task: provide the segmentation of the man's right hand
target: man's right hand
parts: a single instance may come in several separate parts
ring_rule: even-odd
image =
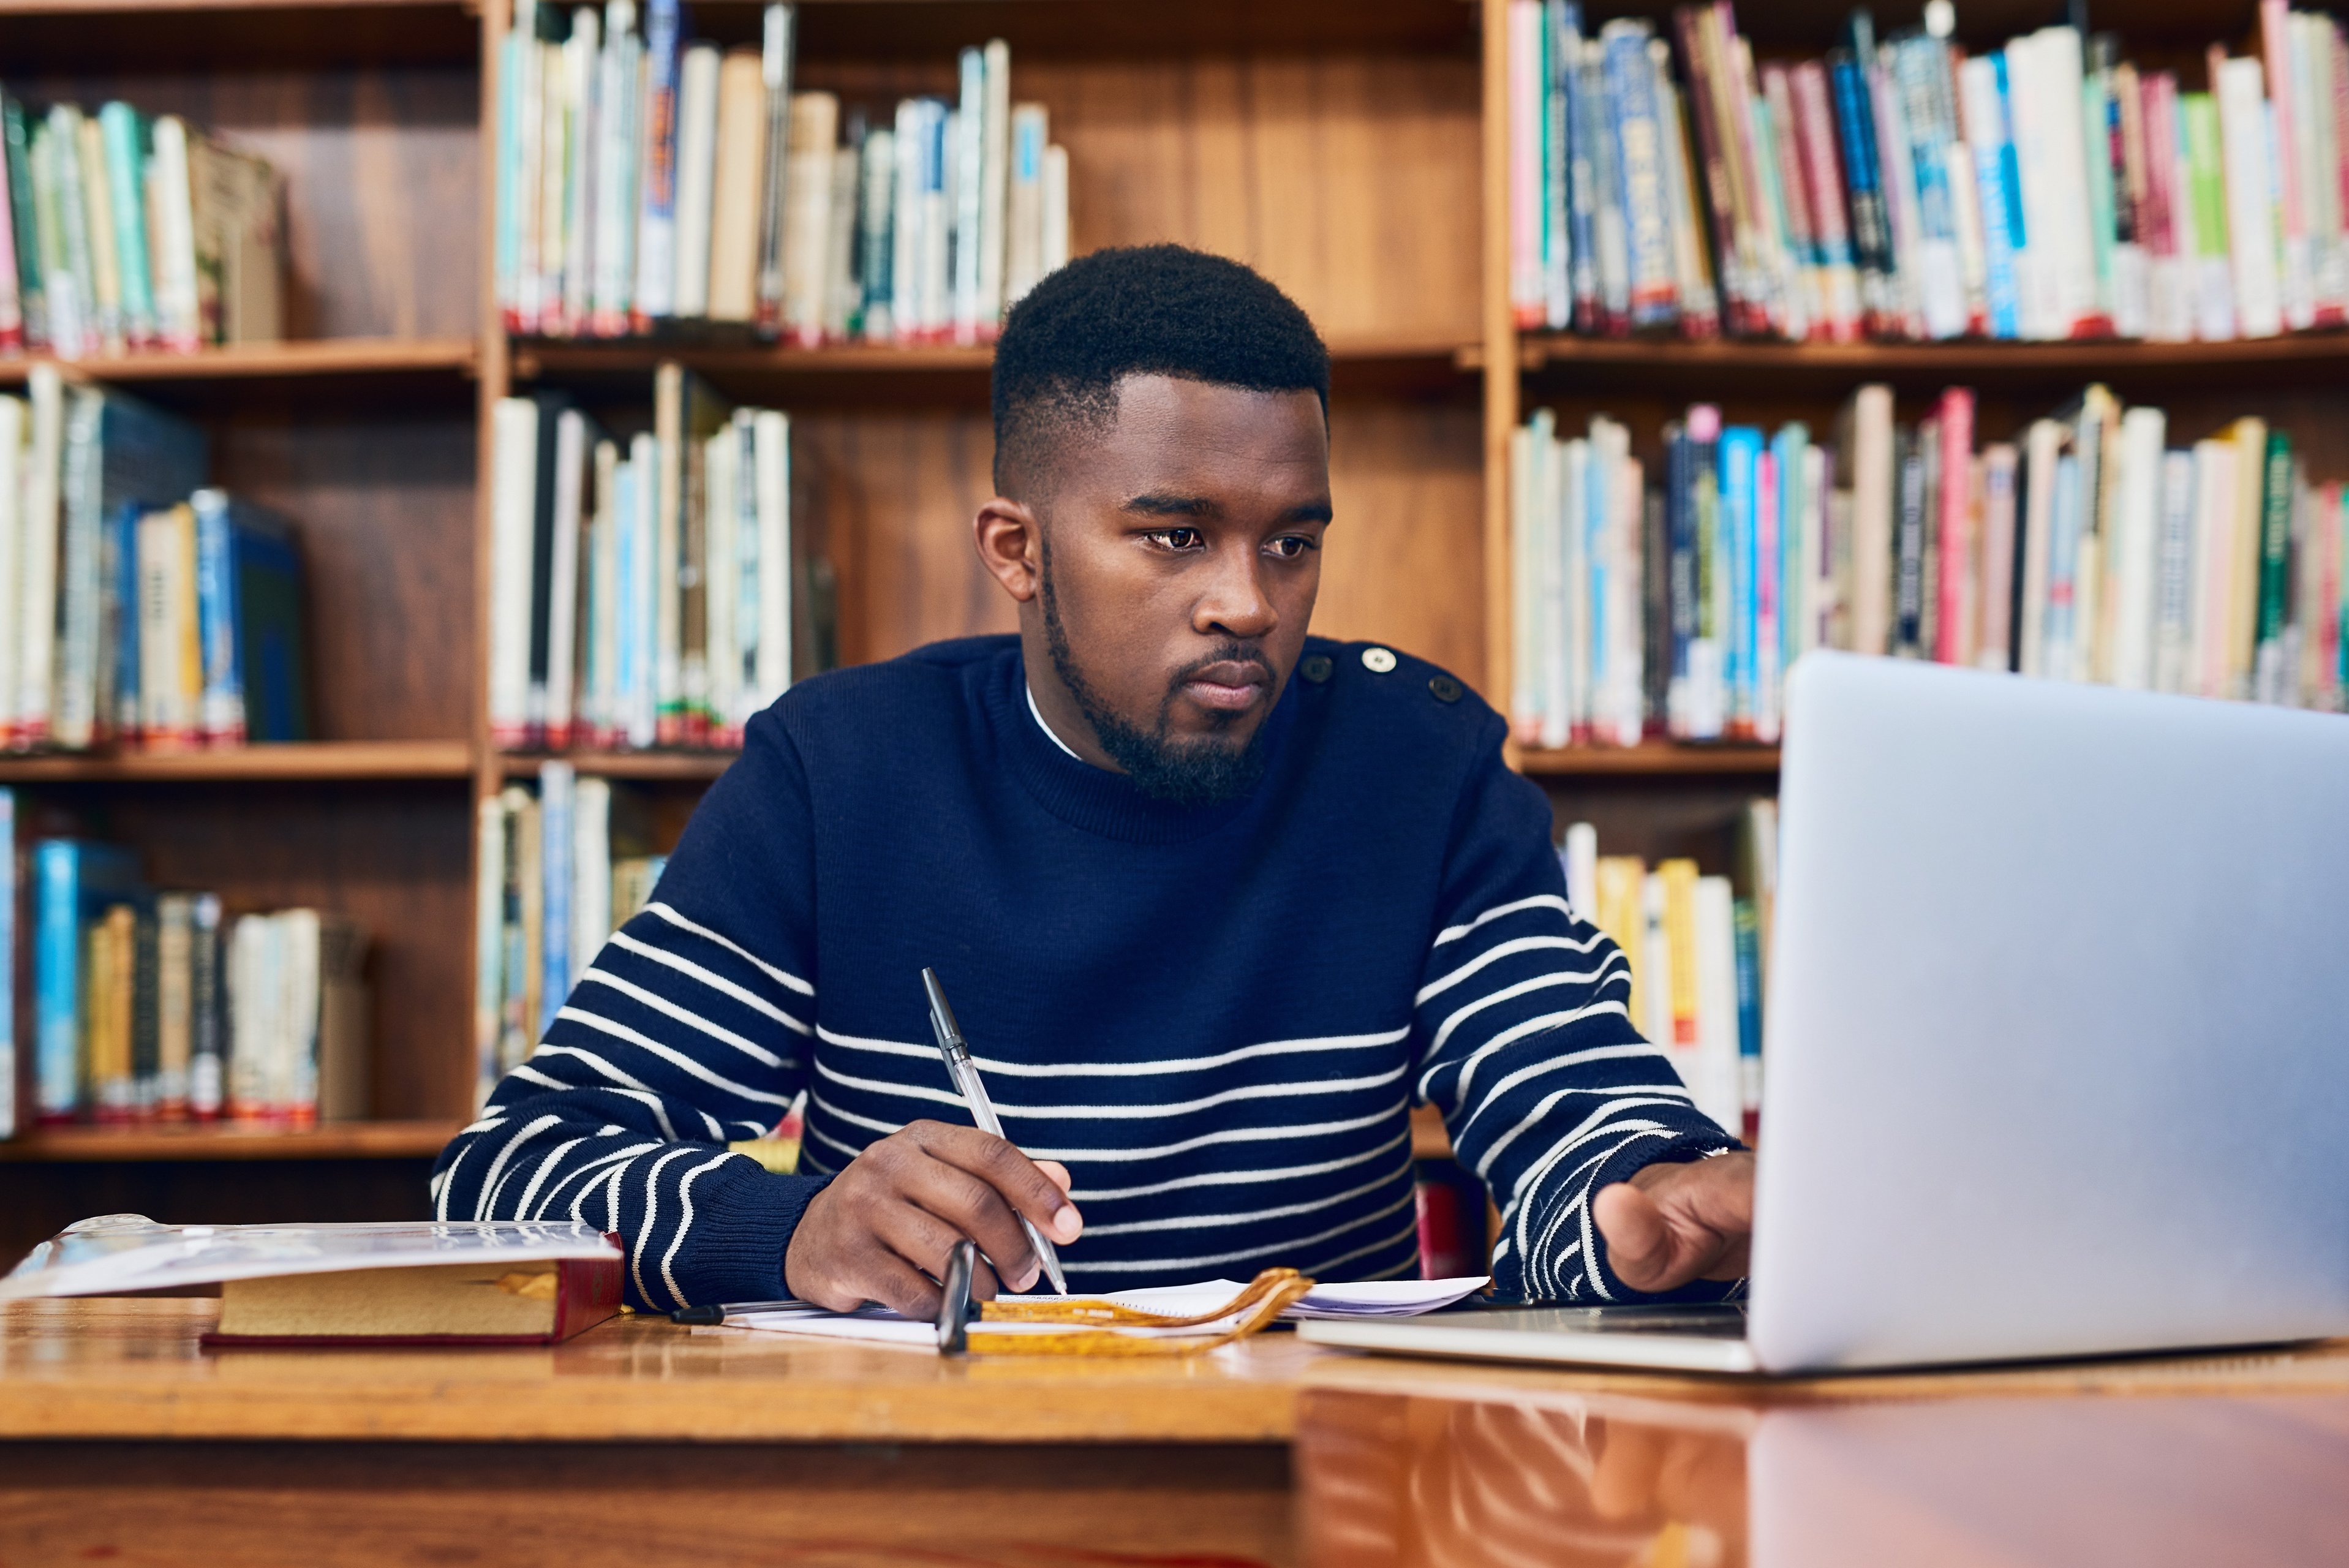
[[[1067,1195],[1072,1179],[1057,1162],[1030,1161],[1009,1142],[973,1128],[917,1120],[866,1148],[808,1205],[787,1248],[784,1282],[794,1297],[831,1310],[846,1312],[872,1300],[913,1318],[935,1316],[950,1252],[961,1239],[975,1241],[984,1259],[974,1271],[973,1296],[990,1299],[1002,1283],[1024,1291],[1041,1269],[1016,1216],[1024,1215],[1056,1245],[1072,1242],[1082,1233],[1081,1218]]]

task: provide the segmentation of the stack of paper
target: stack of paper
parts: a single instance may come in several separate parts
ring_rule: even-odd
[[[1319,1284],[1278,1315],[1287,1320],[1415,1315],[1454,1304],[1488,1283],[1485,1276],[1432,1281],[1398,1281]],[[1220,1279],[1183,1285],[1143,1288],[1071,1300],[1075,1302],[1098,1302],[1170,1317],[1207,1319],[1173,1327],[1122,1325],[1115,1331],[1138,1338],[1193,1338],[1217,1334],[1237,1325],[1246,1313],[1238,1299],[1247,1285]],[[936,1325],[874,1305],[841,1315],[809,1306],[730,1315],[728,1326],[935,1350],[938,1343]],[[971,1337],[1069,1333],[1071,1322],[972,1321],[967,1329]],[[1058,1300],[1032,1295],[1006,1301]]]

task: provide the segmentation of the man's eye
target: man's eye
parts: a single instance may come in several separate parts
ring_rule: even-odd
[[[1189,527],[1179,527],[1152,531],[1147,537],[1165,548],[1176,551],[1186,551],[1195,548],[1203,542],[1202,531]]]
[[[1304,535],[1278,536],[1266,547],[1279,559],[1293,560],[1317,546],[1314,542]]]

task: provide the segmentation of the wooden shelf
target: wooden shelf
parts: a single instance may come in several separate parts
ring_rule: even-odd
[[[0,57],[9,60],[12,77],[53,71],[222,69],[242,72],[363,67],[468,67],[479,59],[478,12],[460,0],[6,0],[0,7]]]
[[[1776,747],[1729,745],[1707,746],[1647,740],[1635,748],[1581,747],[1553,749],[1529,748],[1519,753],[1518,770],[1531,777],[1765,777],[1777,772],[1781,754]]]
[[[436,1155],[463,1125],[460,1121],[435,1119],[335,1123],[298,1131],[228,1124],[191,1124],[140,1127],[75,1127],[37,1130],[13,1140],[0,1140],[0,1162],[104,1162],[202,1161],[429,1159]]]
[[[216,346],[191,353],[150,352],[67,360],[40,356],[0,359],[0,385],[22,385],[35,364],[53,364],[69,379],[118,383],[294,380],[321,378],[443,376],[455,379],[471,377],[479,357],[473,339],[462,337],[440,338],[333,338]]]
[[[1906,387],[1936,390],[1954,379],[1995,387],[2062,386],[2097,379],[2146,387],[2219,381],[2253,385],[2327,383],[2349,372],[2349,332],[2329,332],[2230,342],[2181,344],[2110,341],[1837,344],[1588,338],[1544,332],[1521,337],[1517,353],[1533,394],[1570,386],[1576,394],[1637,388],[1702,397],[1716,394],[1836,388],[1865,380],[1886,380]]]
[[[547,760],[568,761],[579,773],[616,779],[652,780],[709,780],[720,776],[740,754],[732,751],[626,751],[622,752],[574,752],[556,755],[502,754],[498,763],[505,777],[534,777]]]
[[[186,752],[131,753],[114,756],[53,755],[0,758],[0,783],[90,782],[251,782],[465,779],[471,773],[471,755],[468,743],[457,740],[290,743]]]
[[[860,401],[984,401],[993,355],[989,346],[851,344],[807,349],[707,334],[698,335],[592,339],[518,338],[512,341],[512,376],[520,382],[555,378],[603,387],[640,399],[649,394],[646,381],[655,365],[664,361],[680,362],[731,395]],[[1339,337],[1330,343],[1333,381],[1340,390],[1454,387],[1464,395],[1473,387],[1475,347],[1454,336],[1399,334]]]

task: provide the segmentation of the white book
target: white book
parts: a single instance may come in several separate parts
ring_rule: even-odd
[[[598,65],[597,114],[595,122],[593,267],[590,309],[596,332],[623,332],[631,304],[634,271],[643,60],[643,45],[636,34],[635,0],[607,0],[604,42]]]
[[[321,926],[319,913],[314,909],[299,908],[284,911],[273,917],[279,928],[277,954],[283,991],[272,1099],[298,1116],[314,1115],[318,1110]]]
[[[527,738],[530,701],[530,647],[533,521],[539,409],[527,397],[501,398],[492,414],[492,603],[488,705],[492,743],[506,749],[522,746]]]
[[[785,270],[784,323],[791,339],[804,346],[821,342],[828,296],[826,265],[833,253],[829,233],[833,196],[833,152],[837,140],[838,99],[830,93],[806,92],[793,94],[786,170]]]
[[[965,47],[959,57],[959,95],[953,126],[952,152],[952,325],[957,343],[978,342],[982,322],[982,276],[984,170],[988,94],[984,51]]]
[[[2275,205],[2271,182],[2271,130],[2261,62],[2237,57],[2220,62],[2216,87],[2220,122],[2231,271],[2238,330],[2244,338],[2273,336],[2283,329],[2277,249]]]
[[[740,583],[737,485],[740,440],[730,422],[708,438],[703,447],[704,635],[708,707],[722,723],[730,720],[735,709],[740,663],[735,621]]]
[[[708,315],[713,191],[715,173],[719,51],[713,44],[695,43],[684,51],[678,103],[675,315],[688,319]]]
[[[1061,146],[1047,147],[1044,166],[1044,217],[1043,269],[1046,276],[1067,264],[1070,255],[1069,168],[1067,151]]]
[[[568,745],[574,712],[579,642],[577,619],[581,539],[588,454],[585,416],[577,409],[565,409],[557,417],[553,532],[549,562],[548,648],[544,717],[549,746]]]
[[[1019,104],[1011,110],[1009,183],[1007,202],[1005,300],[1007,307],[1025,295],[1044,274],[1044,162],[1049,141],[1048,110],[1040,104]]]
[[[137,614],[139,668],[138,718],[140,731],[150,744],[160,739],[192,742],[197,716],[190,711],[183,694],[181,601],[184,577],[180,522],[170,509],[143,511],[133,530],[137,603],[122,612]]]
[[[247,914],[234,921],[230,935],[226,967],[229,988],[230,1037],[227,1069],[228,1100],[233,1111],[249,1113],[268,1107],[274,1042],[281,1029],[282,987],[271,984],[277,971],[274,919],[266,914]]]
[[[791,509],[790,417],[781,412],[761,410],[754,422],[754,481],[758,520],[759,614],[757,681],[749,706],[753,712],[773,702],[791,686],[793,645],[793,568]]]
[[[2040,91],[2046,96],[2041,107],[2047,114],[2047,154],[2054,177],[2049,221],[2054,243],[2049,260],[2055,269],[2054,289],[2061,335],[2070,336],[2098,315],[2098,292],[2090,225],[2084,95],[2085,87],[2081,36],[2070,26],[2053,26],[2040,32]]]
[[[1010,150],[1009,56],[1007,43],[993,38],[982,51],[985,76],[984,115],[980,136],[978,243],[978,256],[977,316],[982,336],[990,335],[1004,309]]]
[[[156,118],[152,129],[153,151],[148,171],[149,204],[152,226],[150,242],[157,316],[165,346],[176,351],[192,351],[202,343],[202,326],[194,246],[188,135],[185,124],[178,116],[166,115]]]
[[[2115,538],[2109,543],[2111,570],[2107,587],[2112,645],[2106,667],[2110,683],[2127,689],[2147,689],[2155,686],[2155,634],[2159,590],[2160,541],[2165,469],[2166,417],[2159,407],[2132,407],[2122,416]]]
[[[833,151],[828,214],[824,330],[827,340],[844,340],[861,301],[861,285],[856,274],[856,253],[860,233],[860,181],[863,153],[857,147],[843,146]]]
[[[1638,991],[1642,1016],[1633,1022],[1649,1041],[1663,1047],[1669,1056],[1677,1057],[1672,1006],[1672,968],[1665,920],[1666,897],[1664,877],[1657,871],[1649,871],[1642,879],[1638,975]]]
[[[2025,491],[2023,500],[2023,580],[2020,607],[2018,672],[2028,676],[2047,674],[2046,632],[2053,559],[2055,491],[2064,430],[2060,421],[2042,418],[2028,428],[2025,442]]]
[[[621,721],[626,727],[625,744],[633,748],[649,748],[656,742],[660,668],[660,573],[652,566],[658,546],[658,443],[651,434],[637,434],[631,443],[629,501],[623,512],[623,581],[633,603],[626,617],[629,634],[622,654],[623,667],[628,672]]]
[[[24,555],[31,410],[25,399],[0,396],[0,744],[5,744],[17,693],[16,667],[20,653],[23,605],[19,579]],[[0,1086],[0,1097],[8,1093],[8,1086]],[[0,1020],[0,1032],[5,1032],[5,1020]],[[0,1132],[8,1125],[0,1119]]]
[[[565,259],[561,304],[566,330],[583,331],[592,310],[595,273],[595,247],[598,235],[597,153],[601,133],[602,39],[599,18],[593,6],[582,5],[574,12],[571,36],[564,49],[569,103],[568,157],[564,210]]]
[[[2154,625],[2153,685],[2158,691],[2173,694],[2188,692],[2192,654],[2193,527],[2197,493],[2196,464],[2192,452],[2170,449],[2163,454]]]
[[[99,717],[102,518],[99,497],[103,456],[100,435],[106,394],[94,387],[77,386],[67,390],[58,605],[59,646],[53,684],[52,733],[58,745],[72,750],[93,744]]]
[[[542,71],[543,56],[537,35],[537,0],[514,0],[510,34],[512,120],[514,139],[512,178],[504,193],[512,205],[514,244],[509,297],[504,302],[518,318],[523,331],[535,330],[538,317],[539,230],[543,210],[543,150],[544,115]]]
[[[1543,722],[1540,646],[1543,619],[1554,611],[1544,602],[1537,454],[1549,410],[1537,410],[1526,423],[1510,433],[1513,618],[1511,632],[1512,665],[1509,711],[1513,727],[1520,738],[1538,735]]]
[[[2236,446],[2231,440],[2205,439],[2194,447],[2197,488],[2193,540],[2195,596],[2187,690],[2208,698],[2231,696],[2229,628],[2232,591],[2236,493]]]
[[[22,562],[19,573],[17,686],[10,728],[12,743],[20,747],[45,742],[52,727],[65,425],[63,381],[53,365],[35,364],[27,373],[30,432],[23,491]]]
[[[895,160],[890,255],[891,335],[900,340],[917,341],[926,331],[921,286],[921,250],[917,241],[924,194],[924,180],[927,146],[927,121],[924,100],[910,98],[897,104],[893,150]]]
[[[1628,454],[1629,432],[1623,431],[1624,456],[1616,463],[1612,534],[1617,566],[1612,575],[1612,593],[1609,608],[1614,648],[1610,652],[1610,672],[1613,677],[1609,715],[1615,744],[1627,747],[1639,745],[1643,731],[1645,703],[1644,671],[1642,531],[1644,487],[1642,464]]]
[[[1594,923],[1597,907],[1596,893],[1597,830],[1593,825],[1586,821],[1570,824],[1565,833],[1560,856],[1568,891],[1568,902],[1574,916],[1587,923]]]
[[[1564,701],[1570,738],[1583,738],[1591,720],[1594,654],[1591,640],[1593,583],[1591,551],[1591,442],[1584,436],[1561,444],[1558,488],[1561,500],[1556,525],[1563,562],[1561,601],[1567,618],[1564,633],[1566,657]]]
[[[1697,956],[1697,1047],[1688,1070],[1689,1087],[1698,1110],[1733,1134],[1743,1129],[1743,1096],[1741,1084],[1733,902],[1731,882],[1723,876],[1699,877],[1694,898]]]
[[[2299,170],[2311,238],[2313,305],[2319,315],[2339,315],[2349,308],[2349,251],[2343,243],[2344,203],[2339,174],[2342,148],[2334,107],[2341,86],[2333,45],[2335,23],[2327,15],[2294,11],[2289,19],[2297,36],[2292,57],[2301,76],[2294,100],[2296,117],[2306,126]]]
[[[612,787],[608,779],[584,775],[575,781],[573,802],[572,890],[570,903],[572,916],[570,974],[574,977],[585,975],[616,927],[612,918],[610,822]]]
[[[1573,736],[1569,650],[1579,609],[1567,601],[1567,577],[1562,521],[1567,509],[1565,488],[1568,469],[1563,444],[1556,438],[1554,420],[1535,440],[1535,569],[1538,583],[1537,657],[1541,744],[1553,748],[1569,745]]]

